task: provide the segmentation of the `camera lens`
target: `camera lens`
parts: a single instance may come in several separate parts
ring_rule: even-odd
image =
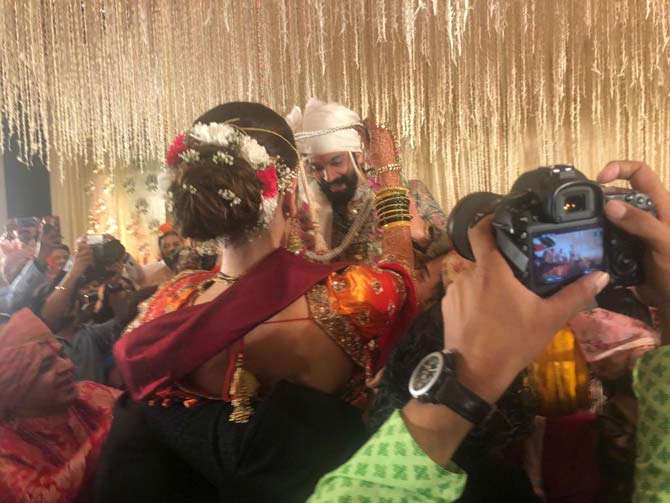
[[[500,200],[502,196],[489,192],[477,192],[468,195],[459,201],[452,210],[448,218],[447,231],[454,245],[455,250],[463,257],[469,260],[474,260],[474,256],[469,242],[468,231],[481,217],[491,212],[495,206]]]

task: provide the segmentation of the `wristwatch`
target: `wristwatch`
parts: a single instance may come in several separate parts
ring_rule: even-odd
[[[445,350],[431,353],[421,360],[411,375],[409,383],[409,391],[412,396],[422,402],[445,405],[475,425],[482,424],[492,415],[496,408],[459,382],[455,373],[456,356],[455,352]]]

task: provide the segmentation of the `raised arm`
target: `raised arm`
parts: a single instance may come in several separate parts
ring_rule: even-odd
[[[92,250],[87,243],[85,238],[80,238],[77,244],[77,250],[72,267],[60,283],[48,297],[40,313],[42,320],[53,330],[57,330],[63,318],[68,315],[73,301],[77,284],[79,280],[93,263],[93,255]]]
[[[444,349],[456,355],[455,377],[458,382],[485,402],[493,405],[521,370],[539,354],[558,330],[576,313],[585,308],[609,281],[607,273],[597,272],[584,277],[547,299],[539,298],[519,282],[497,249],[491,230],[489,216],[471,231],[470,238],[478,265],[475,269],[462,273],[450,286],[442,302],[443,318],[450,321],[444,327]],[[400,417],[397,412],[348,462],[321,480],[310,502],[317,503],[357,497],[367,497],[372,499],[404,497],[408,500],[451,501],[458,497],[464,484],[464,476],[448,463],[473,424],[463,416],[464,405],[451,394],[452,404],[430,403],[415,398],[405,406]]]

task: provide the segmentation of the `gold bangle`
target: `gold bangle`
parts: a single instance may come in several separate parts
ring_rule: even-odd
[[[405,210],[397,210],[395,211],[389,212],[381,214],[378,214],[378,220],[382,220],[387,219],[390,217],[404,217],[411,218],[411,216],[409,212]]]
[[[391,200],[389,201],[384,201],[379,203],[375,205],[375,208],[380,211],[388,208],[399,207],[409,208],[410,204],[409,200]]]
[[[409,221],[395,221],[397,222],[393,222],[386,224],[382,225],[382,229],[388,229],[398,227],[410,227],[411,225]]]
[[[399,201],[409,200],[409,196],[405,194],[399,193],[386,193],[376,196],[375,201],[376,204],[380,204],[388,201],[401,200]]]
[[[390,194],[399,195],[403,195],[407,196],[409,192],[408,188],[403,187],[393,186],[383,187],[376,193],[376,197],[383,197]]]
[[[409,205],[407,204],[391,204],[387,206],[385,206],[382,208],[374,208],[377,210],[377,214],[382,215],[380,214],[387,213],[392,211],[396,211],[401,210],[409,212]]]
[[[387,214],[377,218],[378,222],[386,222],[392,220],[402,219],[411,220],[411,216],[410,214],[405,212],[403,213],[398,212],[398,213],[391,214]]]
[[[377,215],[377,221],[389,220],[393,219],[402,218],[407,218],[405,219],[410,220],[412,219],[412,215],[405,211],[401,212],[399,211],[395,213],[386,213],[383,215]]]
[[[383,208],[389,206],[400,205],[405,206],[409,206],[410,200],[407,198],[395,197],[397,198],[393,198],[385,199],[381,201],[377,201],[375,205],[378,208]]]
[[[388,228],[390,226],[392,227],[396,225],[404,224],[409,227],[412,223],[408,220],[402,219],[400,220],[395,220],[384,222],[380,224],[379,223],[379,228],[384,229]]]
[[[61,285],[58,285],[54,287],[54,290],[65,291],[68,289],[66,287]]]
[[[382,204],[376,205],[375,208],[378,211],[383,211],[398,208],[403,208],[409,210],[409,201],[403,201],[401,202],[390,202]]]

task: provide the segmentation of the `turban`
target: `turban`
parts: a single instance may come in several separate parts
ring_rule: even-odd
[[[59,344],[45,324],[29,309],[25,308],[12,316],[9,322],[0,328],[0,416],[12,410],[29,390],[38,376],[41,363],[44,358],[59,351]]]
[[[286,117],[287,122],[295,134],[312,132],[334,128],[352,126],[361,122],[359,115],[341,104],[333,102],[328,103],[312,98],[307,103],[304,112],[298,107],[294,107]],[[307,155],[317,155],[335,152],[362,152],[361,137],[355,128],[348,128],[309,138],[298,139],[298,147],[301,153]]]

